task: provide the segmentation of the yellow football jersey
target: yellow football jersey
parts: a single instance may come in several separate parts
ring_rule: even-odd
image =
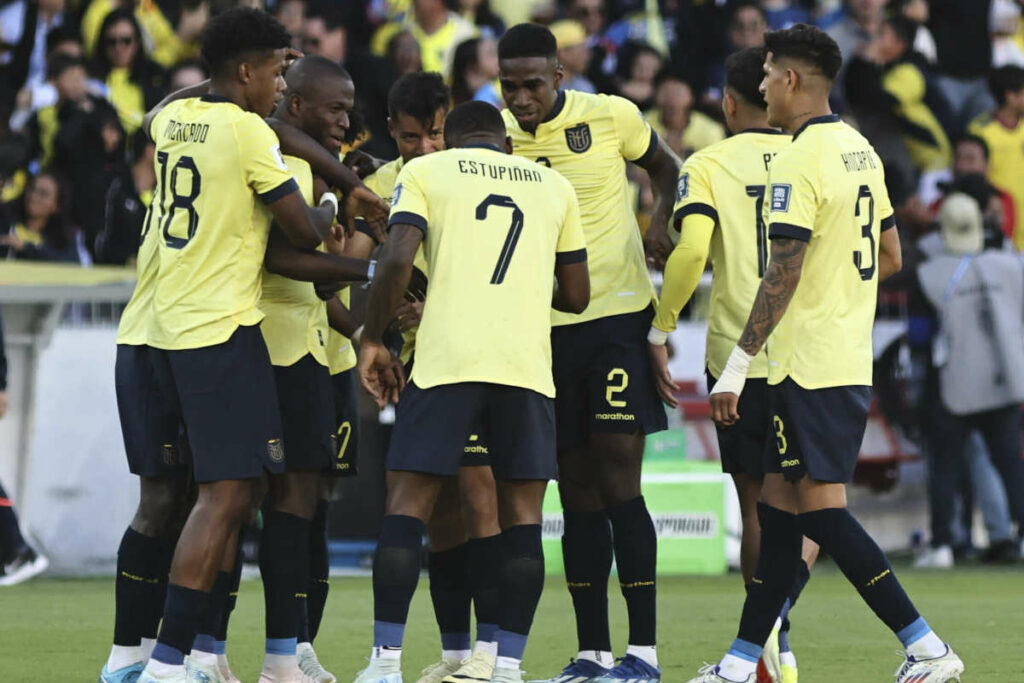
[[[878,290],[877,264],[881,231],[895,227],[895,217],[886,188],[882,163],[868,141],[859,132],[832,115],[811,119],[795,133],[792,143],[780,151],[770,165],[764,208],[770,238],[786,237],[808,241],[801,279],[785,314],[768,340],[769,384],[778,384],[788,376],[805,389],[872,384],[872,333]]]
[[[408,162],[400,174],[393,195],[390,223],[411,224],[425,230],[424,248],[430,276],[430,287],[417,337],[417,351],[411,379],[422,388],[461,382],[485,382],[527,388],[553,398],[550,339],[552,293],[556,263],[580,262],[587,257],[576,197],[570,182],[554,171],[488,146],[443,150]]]
[[[147,343],[157,348],[176,349],[198,348],[225,342],[239,325],[255,325],[264,317],[258,306],[271,213],[263,206],[299,189],[281,155],[275,134],[257,114],[247,112],[223,98],[206,96],[175,101],[167,105],[153,120],[150,133],[156,144],[155,165],[159,187],[143,227],[144,235],[156,230],[157,271]]]
[[[968,132],[984,139],[988,146],[990,156],[988,178],[993,184],[1010,195],[1013,199],[1016,217],[1016,223],[1013,238],[1014,244],[1018,250],[1024,250],[1024,182],[1024,118],[1013,129],[1009,129],[990,115],[984,115],[971,123]]]
[[[321,365],[328,365],[326,340],[328,329],[325,304],[317,295],[312,283],[290,279],[281,275],[264,271],[262,279],[262,294],[259,305],[265,316],[260,324],[262,332],[273,366],[290,366],[309,353]],[[311,168],[305,160],[291,156],[284,156],[285,162],[293,174],[307,203],[313,204],[313,176]]]
[[[591,305],[580,315],[553,311],[553,325],[564,325],[643,310],[652,302],[654,293],[646,265],[642,239],[629,194],[625,162],[639,160],[652,153],[658,138],[635,105],[622,97],[563,91],[547,119],[539,124],[535,136],[523,131],[509,109],[502,112],[516,155],[525,157],[556,170],[568,179],[576,191],[587,245],[591,285]]]
[[[706,365],[715,377],[719,377],[733,348],[741,336],[768,260],[768,239],[762,213],[769,164],[779,151],[790,144],[790,136],[769,129],[765,130],[748,130],[706,148],[689,157],[683,166],[677,190],[674,220],[677,224],[690,214],[703,214],[716,222],[711,236],[710,248],[713,276],[708,322],[706,353]],[[676,301],[667,271],[655,325],[666,332],[675,329],[678,314],[685,301]],[[748,377],[767,378],[767,358],[763,349],[752,362]]]
[[[153,300],[159,265],[157,254],[158,231],[150,231],[143,234],[136,260],[137,279],[133,294],[121,315],[118,328],[117,344],[144,345],[148,343],[148,335],[152,313]],[[152,202],[149,211],[153,210]],[[149,217],[147,211],[147,222]]]

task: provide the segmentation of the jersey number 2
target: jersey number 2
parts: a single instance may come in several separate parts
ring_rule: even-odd
[[[171,195],[170,207],[165,207],[167,195],[167,167],[169,156],[166,152],[158,152],[156,156],[160,169],[160,191],[159,208],[166,214],[161,227],[166,246],[175,249],[181,249],[193,238],[198,227],[199,217],[194,204],[201,190],[201,176],[191,156],[181,156],[172,168],[170,181]],[[179,237],[170,234],[170,226],[177,208],[187,211],[187,237]],[[188,194],[178,194],[178,176],[180,168],[187,171],[191,179],[191,186]],[[148,232],[153,212],[151,208],[143,233],[143,237]]]
[[[476,207],[475,216],[478,221],[486,220],[488,208],[492,206],[512,209],[512,220],[501,252],[491,278],[490,284],[502,284],[504,280],[523,227],[524,217],[522,212],[511,197],[503,195],[491,194]]]
[[[863,184],[859,188],[855,211],[855,217],[865,220],[861,225],[861,237],[870,241],[868,255],[871,260],[870,266],[863,267],[864,255],[860,249],[853,252],[853,263],[858,270],[862,281],[870,281],[873,277],[876,269],[875,240],[872,230],[874,219],[874,200],[869,187]],[[862,213],[862,202],[867,199],[867,206],[866,211]]]

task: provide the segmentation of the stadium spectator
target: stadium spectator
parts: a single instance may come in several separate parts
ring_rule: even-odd
[[[114,179],[106,196],[104,228],[97,237],[94,249],[97,262],[121,265],[134,263],[147,210],[152,200],[156,182],[154,163],[154,144],[141,129],[132,136],[132,164]]]
[[[753,0],[742,0],[733,6],[725,35],[726,45],[721,57],[710,64],[707,73],[709,99],[715,102],[720,101],[725,78],[724,57],[738,50],[764,45],[764,34],[768,29],[768,19],[765,10]]]
[[[504,32],[505,24],[497,13],[492,10],[489,0],[457,0],[458,11],[463,18],[478,28],[483,36],[496,39]]]
[[[768,24],[771,30],[786,29],[798,23],[812,23],[811,13],[804,7],[789,0],[762,0],[761,5],[767,16]]]
[[[1004,239],[1011,240],[1016,226],[1016,216],[1013,196],[992,184],[987,179],[989,168],[989,149],[987,143],[980,137],[968,135],[958,140],[954,152],[954,161],[951,180],[948,186],[948,192],[963,192],[974,198],[982,209],[986,236],[986,247],[991,248],[1000,248]],[[936,216],[941,206],[941,199],[932,206]]]
[[[449,10],[444,0],[412,0],[409,9],[397,19],[382,26],[374,35],[371,42],[371,48],[374,54],[384,55],[393,36],[403,29],[407,30],[420,46],[423,71],[436,71],[442,73],[446,78],[450,76],[455,46],[479,33],[477,28],[457,13]]]
[[[322,56],[339,64],[346,62],[348,39],[346,13],[339,5],[326,2],[307,7],[303,29],[302,49],[306,54]]]
[[[454,105],[473,100],[485,101],[499,109],[505,108],[496,84],[498,76],[498,66],[496,42],[490,38],[472,38],[460,44],[455,50],[452,69],[451,90]]]
[[[587,44],[587,36],[582,24],[574,20],[567,19],[554,22],[549,28],[556,39],[558,47],[558,58],[563,67],[564,75],[561,88],[565,90],[573,90],[590,93],[597,93],[594,85],[585,75],[588,70],[591,54]]]
[[[1009,65],[1024,66],[1024,50],[1017,39],[1021,26],[1021,9],[1019,4],[1012,0],[993,0],[991,8],[990,26],[992,45],[992,67],[999,67]]]
[[[78,262],[78,257],[73,234],[67,219],[65,193],[57,176],[50,172],[42,172],[32,179],[22,197],[8,213],[8,218],[0,230],[0,249],[6,258],[22,260]]]
[[[22,58],[16,65],[16,69],[9,76],[11,89],[20,89],[25,83],[43,80],[46,69],[47,43],[46,38],[50,30],[63,24],[65,20],[65,0],[17,0],[0,10],[0,43],[15,45],[22,43],[20,52]],[[12,56],[5,55],[2,60],[6,63],[12,61]]]
[[[1021,458],[1021,403],[1024,398],[1024,262],[1018,255],[984,248],[982,212],[973,197],[955,193],[945,200],[939,219],[944,252],[921,264],[917,270],[918,285],[933,313],[936,334],[932,346],[932,388],[925,393],[931,403],[926,432],[930,439],[929,488],[932,566],[952,566],[952,529],[956,463],[963,455],[971,430],[980,431],[1004,485],[1013,520],[1020,526],[1024,519],[1024,462]],[[1017,546],[1007,538],[1010,548]]]
[[[603,0],[569,0],[566,9],[566,16],[580,23],[584,28],[588,37],[592,38],[598,36],[603,32],[605,25],[605,4]]]
[[[842,112],[845,107],[844,85],[847,81],[846,71],[853,57],[863,54],[878,31],[884,16],[885,0],[847,0],[844,4],[844,15],[842,19],[828,28],[827,33],[838,43],[843,59],[843,64],[837,76],[831,99],[835,110]]]
[[[672,76],[667,76],[662,78],[657,87],[655,98],[655,107],[645,114],[645,118],[659,137],[665,141],[674,152],[684,158],[693,152],[724,139],[726,135],[724,127],[718,122],[694,108],[694,97],[692,89],[689,84]]]
[[[195,61],[185,61],[180,63],[169,71],[167,79],[168,84],[167,89],[168,92],[175,92],[184,88],[196,85],[206,78],[206,74],[200,64]]]
[[[91,77],[106,84],[108,93],[107,97],[117,111],[123,130],[130,135],[138,129],[146,112],[158,103],[163,95],[164,71],[146,56],[141,44],[142,38],[141,30],[131,10],[119,8],[106,15],[100,29],[99,47],[96,51],[91,66]]]
[[[912,43],[913,50],[925,57],[930,64],[935,64],[937,57],[935,40],[927,26],[930,13],[928,0],[893,0],[892,5],[895,14],[910,20],[915,25],[916,29]]]
[[[617,68],[619,94],[630,100],[644,112],[654,105],[655,80],[663,64],[662,55],[648,44],[643,42],[627,42],[619,53],[618,70]]]
[[[929,25],[936,44],[938,82],[951,105],[957,126],[953,134],[957,136],[972,119],[992,108],[992,100],[986,88],[986,77],[991,65],[992,48],[989,33],[989,13],[991,0],[930,0]]]
[[[996,186],[1002,188],[1013,196],[1016,224],[1013,234],[1013,243],[1018,250],[1024,249],[1024,185],[1021,181],[1024,176],[1024,67],[1007,66],[993,70],[989,78],[989,86],[997,104],[995,110],[974,120],[967,130],[987,142],[989,153],[988,179]]]
[[[274,15],[283,26],[287,29],[293,40],[293,47],[301,50],[303,38],[306,14],[306,0],[279,0],[274,9]]]
[[[169,68],[179,61],[198,57],[198,36],[209,19],[210,10],[206,0],[180,3],[180,14],[175,21],[164,13],[163,4],[147,0],[92,0],[82,16],[81,29],[87,54],[91,57],[96,53],[101,26],[107,14],[123,5],[133,7],[134,14],[142,31],[144,47],[148,55],[164,68]]]

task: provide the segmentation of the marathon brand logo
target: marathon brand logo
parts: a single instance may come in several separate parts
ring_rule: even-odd
[[[568,148],[574,153],[581,154],[590,149],[592,142],[591,132],[588,123],[581,123],[564,131]]]

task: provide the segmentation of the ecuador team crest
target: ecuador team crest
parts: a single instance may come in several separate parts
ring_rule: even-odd
[[[564,130],[568,148],[573,152],[579,154],[586,152],[591,147],[592,139],[589,124],[585,123],[581,123],[577,125]]]

